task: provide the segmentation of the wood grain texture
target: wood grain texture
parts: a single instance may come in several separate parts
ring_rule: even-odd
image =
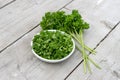
[[[68,1],[63,0],[59,1],[49,0],[50,1],[40,0],[17,0],[12,4],[7,6],[1,10],[0,15],[0,43],[0,50],[4,49],[5,47],[26,33],[26,35],[22,37],[16,42],[10,46],[0,54],[0,80],[64,80],[64,79],[78,64],[82,60],[81,55],[77,50],[74,53],[69,59],[61,63],[55,64],[49,64],[41,61],[36,58],[32,53],[31,49],[30,42],[34,34],[38,33],[40,29],[41,30],[40,26],[39,26],[34,29],[33,29],[39,22],[46,11],[55,11],[61,8],[66,4],[70,2],[72,0],[66,0]],[[106,9],[102,8],[102,2],[104,0],[99,0],[99,2],[97,2],[97,0],[94,1],[86,0],[79,2],[78,0],[73,0],[75,1],[68,6],[67,7],[65,7],[69,9],[61,9],[69,13],[72,11],[69,11],[76,7],[77,5],[76,10],[78,6],[83,6],[77,9],[79,10],[86,22],[87,21],[90,25],[90,29],[85,31],[84,36],[85,43],[89,46],[93,48],[98,44],[117,22],[119,18],[119,15],[116,19],[117,14],[117,12],[115,16],[107,16],[107,18],[111,20],[106,23],[108,24],[107,25],[102,22],[102,20],[108,21],[107,20],[103,18],[107,15],[101,15],[102,13],[101,8],[105,12],[107,8],[103,5]],[[102,75],[102,72],[100,74],[96,74],[100,70],[98,70],[91,65],[93,70],[94,71],[95,71],[96,76],[95,76],[88,74],[84,75],[83,72],[83,65],[81,64],[68,78],[68,80],[86,80],[84,79],[91,80],[98,79],[97,76]],[[102,48],[97,50],[98,54],[96,55],[100,55],[99,52],[103,51],[102,54],[101,52],[103,58],[105,57],[104,52],[105,50],[107,54],[107,51],[104,49],[106,49],[110,50],[106,46]],[[118,68],[114,69],[116,69],[112,71],[112,74],[116,76],[119,77],[119,75]],[[101,59],[100,57],[96,56],[90,56],[94,59],[99,63],[99,59]],[[109,68],[105,65],[109,63],[103,63],[102,67],[106,67],[104,72],[103,73],[107,73],[106,72],[107,67],[109,71]],[[104,80],[105,79],[109,80],[109,75],[112,75],[108,72],[108,77],[103,79]],[[94,4],[100,5],[99,7],[94,8]],[[111,3],[112,1],[109,3],[105,1],[106,5],[108,3],[108,7]],[[107,45],[109,45],[109,41],[106,41]],[[114,3],[114,5],[118,3],[119,4],[119,1]],[[103,59],[101,62],[107,61]],[[94,9],[96,12],[93,14]],[[117,78],[110,78],[113,79],[119,79]],[[116,17],[113,20],[112,17]],[[111,21],[115,20],[115,22],[111,22]],[[110,63],[108,64],[112,65],[114,64]],[[98,11],[100,13],[97,13],[97,9]],[[109,25],[108,22],[110,22],[111,23]],[[106,27],[106,26],[110,26],[111,27]],[[29,32],[27,31],[32,30]],[[107,11],[106,14],[108,14]],[[114,39],[113,42],[115,41]],[[118,6],[119,9],[119,5]]]
[[[1,33],[0,38],[0,50],[4,49],[7,46],[11,43],[15,41],[17,39],[22,35],[29,31],[30,30],[38,24],[39,24],[40,21],[42,16],[43,16],[45,12],[50,11],[55,11],[61,8],[66,4],[70,2],[71,0],[64,1],[64,0],[55,1],[53,0],[47,0],[49,1],[43,0],[18,0],[16,1],[12,4],[7,6],[3,9],[0,12],[0,35]]]
[[[98,55],[92,56],[94,55],[90,55],[91,58],[95,59],[96,62],[100,64],[98,65],[100,65],[102,69],[100,70],[99,70],[92,66],[92,72],[93,70],[92,74],[85,74],[81,71],[83,71],[83,68],[84,67],[80,66],[69,76],[67,80],[120,80],[120,35],[119,37],[120,31],[120,25],[118,25],[109,35],[100,45],[100,47],[99,45],[97,49],[96,49],[98,53],[96,54]]]
[[[16,0],[0,0],[0,9],[1,9],[11,3],[15,1]]]
[[[82,60],[81,55],[77,50],[74,53],[69,59],[61,63],[55,64],[49,64],[41,61],[36,58],[32,53],[31,49],[30,42],[34,34],[38,33],[40,29],[40,27],[37,27],[37,28],[33,30],[11,46],[9,47],[4,51],[0,54],[0,76],[2,77],[1,80],[10,80],[8,79],[17,80],[25,79],[28,80],[40,80],[38,79],[45,80],[64,80],[65,77],[75,68],[78,63]],[[95,47],[98,42],[107,34],[110,29],[107,28],[102,24],[95,20],[91,21],[88,17],[87,21],[90,23],[91,28],[89,30],[85,31],[84,37],[86,44],[87,44],[91,47]],[[69,13],[70,13],[69,10],[63,9],[64,10]],[[97,24],[97,28],[96,26]],[[102,29],[101,27],[102,25]]]
[[[118,0],[113,1],[115,0],[93,0],[95,1],[87,0],[74,0],[72,3],[65,7],[71,10],[74,9],[78,9],[81,14],[85,16],[92,17],[90,18],[95,18],[101,22],[101,23],[105,25],[109,28],[112,28],[120,19],[120,14],[119,16],[120,10],[120,1]]]

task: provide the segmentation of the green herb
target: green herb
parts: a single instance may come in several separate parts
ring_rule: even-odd
[[[65,33],[61,33],[61,31],[55,31],[57,32],[53,31],[41,31],[40,34],[35,35],[33,41],[33,46],[32,46],[34,51],[40,56],[44,58],[52,60],[61,59],[65,57],[72,51],[73,47],[73,43],[71,39],[71,36]]]
[[[42,17],[42,22],[41,20],[40,24],[43,30],[53,29],[60,30],[61,30],[69,34],[80,44],[82,48],[81,49],[77,46],[76,46],[78,49],[82,54],[84,62],[84,71],[86,72],[87,67],[89,71],[91,71],[90,69],[89,62],[93,63],[97,68],[100,68],[93,60],[89,58],[90,57],[86,54],[86,50],[90,52],[91,53],[95,54],[96,52],[96,51],[90,48],[84,44],[83,35],[84,29],[88,29],[89,28],[89,24],[82,19],[82,17],[77,10],[73,10],[72,13],[67,15],[67,13],[66,15],[64,11],[48,12],[44,14],[46,15]]]

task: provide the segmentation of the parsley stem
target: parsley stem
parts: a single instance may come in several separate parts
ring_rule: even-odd
[[[91,74],[92,73],[91,68],[89,62],[90,61],[87,62],[88,70]]]
[[[97,67],[99,69],[101,69],[101,67],[97,64],[90,58],[88,57],[89,60],[92,64],[93,62],[93,65]]]
[[[97,52],[95,50],[90,48],[84,44],[85,49],[86,49],[90,52],[94,54]],[[81,40],[80,33],[79,35],[75,29],[75,33],[77,37],[77,38],[79,41],[80,45],[81,43],[80,42],[83,42]]]
[[[84,71],[86,74],[86,65],[85,54],[83,53],[83,49],[82,51],[76,44],[76,47],[82,54],[84,62],[83,61],[84,67]]]
[[[82,31],[80,31],[79,41],[80,39],[79,43],[81,40],[81,43],[82,49],[81,49],[76,45],[77,48],[82,54],[84,62],[83,61],[84,69],[85,74],[87,70],[87,67],[88,69],[91,74],[91,70],[90,66],[89,61],[98,68],[100,69],[99,65],[98,65],[90,58],[89,57],[86,53],[84,49],[85,47],[84,48],[84,43],[82,33]],[[73,35],[76,40],[78,38],[74,35]]]
[[[84,69],[86,74],[86,69],[87,61],[87,57],[85,56],[87,56],[85,52],[84,46],[83,42],[84,43],[83,39],[81,38],[83,38],[81,29],[80,31],[80,35],[81,41],[82,50],[84,61]]]
[[[81,40],[78,36],[77,38],[77,33],[75,36],[75,33],[70,33],[70,34],[74,39],[78,41],[81,46],[81,43],[82,45]],[[90,52],[94,54],[96,53],[96,51],[90,48],[84,44],[84,48]]]

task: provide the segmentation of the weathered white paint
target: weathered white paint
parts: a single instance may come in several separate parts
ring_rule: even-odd
[[[13,0],[0,0],[0,8],[1,8],[12,1],[15,1]]]
[[[98,0],[96,5],[97,5],[101,4],[104,0]]]
[[[51,64],[45,63],[37,59],[32,53],[31,49],[30,42],[34,34],[38,33],[41,27],[37,27],[37,28],[33,30],[29,33],[23,37],[0,54],[0,80],[62,80],[75,68],[78,63],[82,60],[81,55],[77,50],[75,52],[69,59],[61,63],[55,64]],[[7,6],[1,10],[0,15],[0,44],[0,50],[2,49],[25,33],[31,29],[37,24],[38,24],[42,17],[46,11],[54,11],[59,9],[69,2],[64,0],[60,1],[48,0],[50,1],[36,0],[17,0],[12,4]],[[93,1],[87,0],[81,0],[79,3],[79,0],[75,0],[74,2],[70,4],[70,5],[66,7],[71,10],[74,8],[79,9],[79,11],[82,15],[85,20],[90,24],[90,29],[85,31],[84,36],[85,43],[91,47],[94,48],[99,42],[111,29],[119,19],[119,16],[116,12],[116,15],[114,16],[113,15],[109,17],[108,15],[107,18],[110,18],[110,21],[107,20],[103,18],[107,16],[106,15],[99,16],[103,13],[102,12],[100,8],[105,5],[103,1],[99,6],[95,8],[97,1],[97,0]],[[111,45],[115,43],[116,39],[111,43],[108,41],[113,38],[108,38],[108,40],[101,45],[103,46],[98,47],[97,52],[98,52],[96,56],[90,56],[94,59],[104,67],[106,67],[101,71],[100,75],[98,72],[101,70],[98,70],[92,66],[93,72],[94,75],[86,74],[86,76],[83,72],[83,67],[82,63],[68,78],[68,80],[75,80],[92,80],[96,79],[98,80],[99,75],[101,76],[106,75],[101,73],[107,73],[108,71],[107,78],[104,76],[103,80],[109,80],[109,78],[113,79],[119,79],[115,77],[113,78],[109,77],[113,74],[114,75],[118,77],[119,77],[119,71],[116,71],[119,69],[119,65],[117,68],[116,65],[117,65],[116,60],[119,61],[119,57],[114,59],[113,61],[111,60],[112,54],[114,51],[115,52],[113,48]],[[111,46],[110,51],[112,49],[111,56],[107,58],[107,62],[106,59],[106,55],[109,55],[107,51],[109,51],[108,47]],[[113,69],[112,74],[109,71],[110,66],[114,65],[114,61],[116,63],[112,69]],[[111,10],[106,7],[104,8],[106,9],[102,8],[102,9],[109,12]],[[113,3],[110,0],[110,3],[106,0],[108,2],[105,2],[108,6]],[[96,12],[94,14],[93,12],[94,10],[100,12],[100,14]],[[63,9],[62,9],[69,13],[70,13],[69,10]],[[117,3],[118,0],[112,4],[114,5]],[[114,39],[118,37],[112,36]],[[117,53],[119,52],[118,48],[117,50],[116,48]],[[119,55],[120,54],[116,54],[115,57]],[[106,27],[106,26],[110,26],[111,28]],[[103,57],[99,57],[100,54]],[[115,20],[115,23],[111,21],[112,21]],[[112,19],[115,17],[117,19]],[[119,5],[115,5],[118,6],[119,9]],[[116,11],[118,10],[113,10]],[[105,46],[108,45],[107,47]],[[101,61],[98,60],[100,59]]]
[[[22,78],[30,80],[40,80],[38,79],[46,80],[50,80],[48,79],[55,80],[63,80],[71,71],[78,63],[82,60],[81,55],[78,51],[74,51],[76,52],[67,60],[61,63],[55,64],[50,64],[42,62],[35,57],[32,53],[31,49],[30,42],[34,34],[38,33],[40,29],[39,28],[41,27],[38,27],[32,31],[21,39],[4,51],[0,54],[0,73],[2,77],[2,80],[7,80],[7,77],[9,77],[9,79],[15,78],[17,80],[22,80],[19,78]],[[107,28],[102,24],[97,21],[93,22],[89,19],[88,20],[91,25],[91,28],[87,31],[85,31],[84,37],[86,44],[87,44],[91,47],[95,47],[96,44],[107,34],[110,29]],[[10,73],[9,75],[5,75],[6,73]],[[65,11],[68,12],[69,14],[69,11]],[[67,10],[65,9],[64,9],[62,10]],[[97,25],[98,27],[95,26]],[[102,26],[103,28],[100,27]]]

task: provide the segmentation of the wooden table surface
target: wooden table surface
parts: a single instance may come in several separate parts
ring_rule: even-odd
[[[0,0],[0,80],[120,80],[120,26],[120,0]],[[71,13],[72,9],[77,9],[83,17],[85,21],[87,21],[90,25],[90,29],[85,31],[84,37],[85,43],[89,46],[93,48],[97,51],[97,55],[88,55],[93,59],[100,65],[102,69],[101,70],[97,69],[92,65],[91,66],[92,70],[92,74],[88,73],[84,75],[82,57],[80,52],[76,50],[75,50],[74,54],[67,60],[63,62],[55,64],[51,64],[40,61],[39,59],[34,56],[31,50],[30,42],[31,42],[33,36],[41,30],[39,23],[41,19],[45,12],[50,11],[64,10],[67,13]]]

